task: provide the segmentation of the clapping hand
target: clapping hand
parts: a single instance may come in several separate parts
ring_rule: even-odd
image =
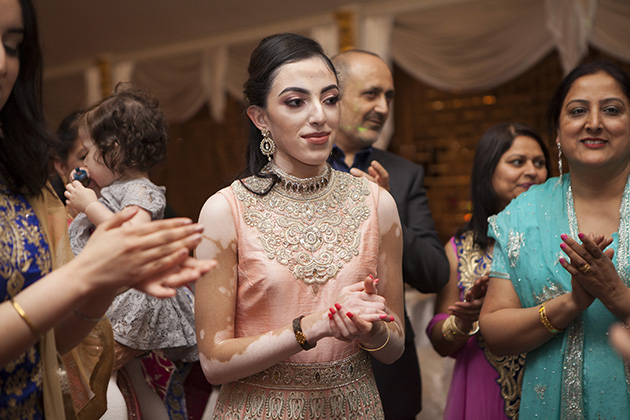
[[[184,218],[167,219],[134,225],[123,224],[137,213],[137,207],[129,207],[115,214],[95,230],[82,252],[71,262],[76,265],[81,265],[89,274],[85,279],[92,283],[90,288],[93,292],[117,290],[122,287],[131,286],[157,297],[171,297],[175,295],[175,288],[194,281],[216,265],[215,260],[198,260],[189,256],[191,251],[201,240],[202,227]]]
[[[478,321],[481,309],[486,293],[489,280],[489,275],[486,274],[476,279],[473,284],[465,293],[463,302],[459,301],[448,307],[449,313],[459,318],[458,320],[461,328],[465,331],[471,330],[475,321]]]
[[[372,161],[367,173],[357,168],[352,168],[350,171],[351,174],[357,177],[364,177],[371,181],[376,183],[389,192],[389,174],[387,170],[377,161]]]
[[[341,340],[350,341],[360,338],[372,332],[374,324],[380,321],[389,322],[394,322],[394,317],[390,316],[385,299],[382,296],[378,295],[377,286],[379,279],[375,279],[370,274],[364,281],[345,287],[335,303],[329,310],[330,327],[333,333],[333,336]]]

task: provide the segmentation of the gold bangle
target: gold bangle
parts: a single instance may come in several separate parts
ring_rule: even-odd
[[[304,316],[302,315],[293,320],[292,324],[293,330],[296,340],[301,347],[305,350],[309,350],[315,347],[316,343],[312,345],[308,342],[306,337],[301,327],[301,321]]]
[[[455,315],[450,315],[444,322],[442,325],[442,334],[444,338],[448,341],[453,342],[461,342],[466,341],[472,336],[476,334],[479,330],[479,325],[477,320],[473,324],[473,329],[468,332],[461,330],[455,321]]]
[[[541,304],[541,305],[539,309],[540,320],[542,324],[549,332],[553,334],[557,334],[564,331],[564,329],[556,329],[551,323],[546,314],[545,306],[550,299]]]
[[[361,344],[357,339],[357,345],[362,349],[369,352],[374,352],[383,349],[388,343],[390,339],[391,333],[391,332],[387,324],[382,320],[381,321],[387,330],[387,336],[386,340],[383,345],[377,348],[370,349],[365,347],[361,345]]]
[[[41,334],[30,321],[22,307],[16,302],[15,302],[13,298],[10,299],[12,305],[21,318],[22,318],[36,338],[40,338]]]

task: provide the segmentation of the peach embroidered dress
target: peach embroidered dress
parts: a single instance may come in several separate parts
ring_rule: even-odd
[[[328,166],[320,177],[301,180],[282,173],[281,180],[265,195],[255,194],[269,189],[270,179],[251,177],[235,183],[219,192],[230,202],[238,239],[238,283],[235,328],[235,337],[261,334],[290,323],[298,316],[327,308],[345,286],[364,280],[367,275],[376,273],[380,237],[376,212],[380,188],[375,184],[332,169]],[[265,371],[222,386],[213,419],[337,419],[342,418],[383,419],[383,414],[368,355],[353,342],[345,342],[331,337],[320,340],[314,349],[301,352]],[[281,171],[269,164],[265,170]]]

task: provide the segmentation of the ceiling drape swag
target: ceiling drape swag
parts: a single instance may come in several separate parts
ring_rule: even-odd
[[[359,47],[376,52],[389,62],[395,63],[416,78],[439,89],[476,91],[496,87],[523,74],[551,51],[557,48],[565,73],[578,64],[587,52],[589,44],[622,60],[630,61],[630,3],[626,0],[522,0],[517,2],[501,0],[459,0],[436,2],[421,0],[417,2],[392,2],[392,11],[387,14],[387,2],[377,9],[356,10],[359,30]],[[239,36],[236,42],[225,41],[182,54],[148,59],[128,60],[118,64],[112,56],[112,70],[114,82],[127,78],[156,96],[169,119],[174,122],[186,121],[196,114],[203,105],[208,104],[214,120],[221,122],[225,107],[225,93],[240,99],[249,55],[259,40]],[[329,22],[324,21],[303,28],[302,32],[319,40],[330,55],[338,51],[338,36],[332,16]],[[100,99],[98,73],[93,69],[85,69],[84,76],[87,105]],[[295,29],[287,23],[269,29],[271,33]],[[68,114],[74,109],[62,110]]]

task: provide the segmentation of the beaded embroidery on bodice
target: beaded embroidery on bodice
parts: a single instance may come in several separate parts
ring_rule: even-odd
[[[236,198],[243,204],[243,219],[246,224],[257,229],[260,233],[259,239],[269,259],[274,259],[284,266],[298,279],[311,286],[314,294],[318,292],[319,286],[334,278],[344,265],[358,255],[361,235],[360,226],[371,214],[365,198],[371,193],[366,180],[333,170],[327,169],[329,180],[320,188],[315,191],[304,192],[289,190],[281,182],[276,184],[267,195],[257,195],[251,191],[266,191],[271,182],[268,178],[250,177],[232,184]]]

